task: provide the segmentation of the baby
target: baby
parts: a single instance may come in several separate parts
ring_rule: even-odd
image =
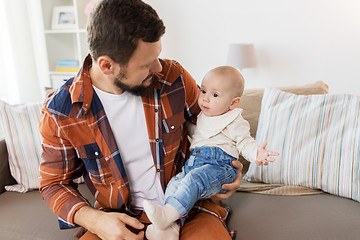
[[[249,135],[249,124],[241,115],[242,109],[237,108],[244,89],[244,80],[240,72],[233,67],[223,66],[211,70],[206,74],[202,82],[198,102],[200,108],[202,112],[198,115],[197,124],[188,126],[189,133],[192,138],[191,147],[190,145],[191,154],[184,167],[181,172],[171,179],[167,187],[165,194],[165,205],[162,207],[155,205],[148,201],[144,200],[144,209],[149,219],[158,231],[168,232],[169,226],[174,227],[174,222],[181,217],[185,217],[199,199],[209,198],[217,193],[223,193],[227,192],[220,187],[224,184],[232,183],[238,174],[237,169],[233,167],[232,162],[237,159],[240,154],[250,162],[254,162],[258,165],[264,164],[265,165],[275,160],[272,156],[277,156],[279,153],[266,150],[266,141],[260,145]],[[178,236],[172,239],[178,239]]]

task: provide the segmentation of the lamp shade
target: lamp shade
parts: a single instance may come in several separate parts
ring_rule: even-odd
[[[236,43],[238,44],[230,44],[229,49],[227,61],[227,65],[229,65],[239,69],[250,68],[255,67],[256,65],[256,60],[254,48],[253,44],[240,44]]]

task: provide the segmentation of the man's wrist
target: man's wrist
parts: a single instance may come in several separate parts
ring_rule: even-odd
[[[100,213],[102,212],[87,205],[86,205],[77,210],[74,215],[74,223],[85,228],[86,229],[91,230],[93,225],[94,224]]]

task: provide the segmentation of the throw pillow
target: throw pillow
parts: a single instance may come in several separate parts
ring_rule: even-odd
[[[239,107],[243,109],[242,116],[249,122],[250,126],[250,133],[253,138],[256,134],[261,107],[261,102],[263,95],[264,89],[245,89],[240,102]],[[328,87],[325,83],[321,81],[316,82],[298,86],[279,87],[278,89],[299,95],[325,94],[329,93],[328,92]],[[247,171],[250,163],[241,156],[240,155],[239,159],[243,165],[243,172],[242,170],[243,176]]]
[[[313,188],[321,189],[326,192],[360,201],[360,100],[360,96],[346,95],[311,95],[307,96],[288,93],[275,89],[265,89],[261,109],[256,138],[258,142],[268,141],[268,148],[280,153],[275,162],[271,163],[267,166],[257,166],[252,163],[244,179],[249,181],[303,186]]]
[[[5,186],[5,190],[12,191],[25,192],[39,187],[39,166],[41,159],[41,153],[42,149],[41,144],[41,136],[38,129],[41,117],[41,103],[31,103],[15,105],[10,105],[0,100],[0,116],[3,127],[9,158],[9,165],[12,176],[14,177],[18,184],[9,186]]]

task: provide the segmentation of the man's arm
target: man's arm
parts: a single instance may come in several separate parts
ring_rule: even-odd
[[[142,229],[144,226],[136,219],[120,213],[108,213],[92,208],[88,202],[81,195],[77,190],[76,184],[72,181],[81,176],[84,170],[82,161],[77,158],[75,150],[63,134],[45,107],[43,110],[43,117],[40,124],[40,131],[43,137],[43,151],[42,155],[43,161],[40,166],[40,191],[44,200],[46,201],[54,213],[71,224],[82,226],[103,239],[143,239],[144,232],[142,231],[136,235],[126,228],[126,224],[136,229]]]
[[[75,212],[82,207],[89,204],[87,200],[81,196],[77,189],[77,185],[72,181],[81,176],[84,170],[82,162],[77,158],[75,150],[67,139],[63,135],[61,130],[55,122],[51,115],[48,111],[46,107],[43,107],[43,117],[40,123],[40,132],[43,138],[43,144],[42,161],[40,165],[40,190],[42,197],[47,203],[55,214],[71,224],[74,224],[73,217]]]

